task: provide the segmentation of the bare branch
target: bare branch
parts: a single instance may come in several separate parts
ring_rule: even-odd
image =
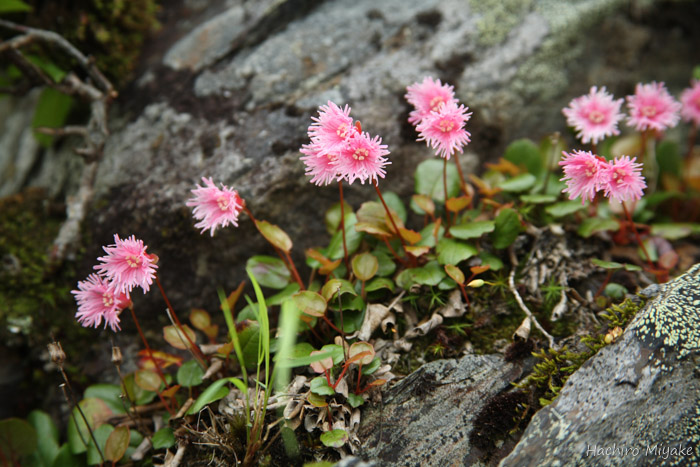
[[[515,267],[511,270],[508,281],[510,291],[514,296],[520,308],[535,325],[535,326],[548,340],[550,348],[556,348],[555,344],[554,339],[539,323],[535,317],[523,301],[515,286],[514,279],[515,271]]]

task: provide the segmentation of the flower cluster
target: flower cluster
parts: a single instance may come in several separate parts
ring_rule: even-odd
[[[209,230],[212,237],[216,228],[220,226],[225,228],[229,223],[238,226],[238,217],[245,204],[244,200],[240,197],[236,191],[222,184],[220,189],[216,187],[211,177],[209,178],[202,177],[205,187],[199,185],[194,189],[190,191],[195,195],[185,203],[189,207],[193,207],[193,216],[199,221],[194,227],[201,228],[203,233]]]
[[[327,185],[335,181],[345,180],[351,184],[358,179],[363,185],[366,181],[375,182],[386,175],[384,167],[390,163],[386,157],[389,153],[387,146],[382,144],[379,136],[372,137],[366,132],[362,131],[359,122],[355,123],[350,115],[350,106],[341,108],[329,100],[327,105],[319,107],[319,117],[312,117],[313,123],[307,128],[311,143],[302,146],[300,152],[305,155],[301,158],[306,167],[305,174],[312,177],[311,182],[317,185]]]
[[[154,280],[157,267],[157,256],[146,252],[147,247],[144,243],[132,236],[122,241],[116,233],[114,239],[114,244],[103,247],[107,255],[97,258],[101,263],[94,267],[98,274],[90,274],[86,280],[78,282],[78,289],[71,292],[75,296],[78,306],[76,317],[81,325],[98,327],[104,318],[105,326],[109,325],[113,331],[119,330],[119,314],[130,302],[130,293],[134,287],[141,287],[145,293],[149,291],[150,287]]]
[[[610,162],[588,151],[575,150],[571,153],[563,152],[564,157],[559,163],[562,167],[565,176],[561,180],[566,182],[567,186],[563,191],[568,193],[571,200],[581,197],[583,204],[587,200],[593,200],[597,191],[604,190],[604,196],[615,199],[621,202],[640,199],[646,184],[641,173],[642,164],[635,162],[636,158],[630,159],[628,155],[617,158]]]
[[[688,122],[692,122],[695,126],[700,126],[700,80],[694,80],[691,87],[684,90],[681,95],[681,100],[682,106],[681,115],[684,120]]]
[[[567,119],[567,124],[577,130],[577,136],[583,144],[591,143],[596,144],[608,136],[619,135],[618,124],[625,115],[619,112],[624,99],[615,100],[603,87],[599,90],[594,85],[588,94],[573,99],[568,106],[561,110]],[[633,127],[638,131],[652,130],[663,131],[676,125],[680,119],[681,105],[667,91],[664,83],[653,82],[649,84],[637,84],[634,94],[626,97],[629,114],[627,118],[627,125]],[[688,104],[684,104],[683,116],[690,120],[694,114],[700,122],[700,102],[698,98],[700,94],[700,86],[695,95],[695,114],[692,110],[692,103],[691,90],[687,90],[687,100]]]
[[[457,150],[463,153],[463,146],[470,142],[470,133],[464,128],[472,113],[454,97],[453,87],[427,76],[421,83],[415,83],[407,87],[406,100],[414,106],[414,110],[410,112],[408,121],[415,126],[419,134],[418,141],[426,141],[427,145],[436,150],[436,155],[449,160],[452,154]]]

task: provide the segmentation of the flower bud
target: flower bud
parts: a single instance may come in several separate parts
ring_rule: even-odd
[[[121,365],[122,361],[122,353],[119,347],[113,345],[112,350],[112,354],[111,361],[116,365]]]
[[[483,286],[485,283],[485,281],[481,279],[475,279],[468,283],[467,286],[474,288],[478,288]]]
[[[66,355],[61,346],[59,342],[48,343],[48,348],[50,357],[53,363],[60,366],[62,365],[66,358]]]

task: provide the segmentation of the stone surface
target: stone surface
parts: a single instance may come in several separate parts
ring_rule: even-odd
[[[457,360],[445,360],[435,361],[424,365],[384,393],[381,405],[364,410],[359,435],[362,442],[359,453],[363,458],[377,461],[381,465],[413,465],[430,466],[453,465],[472,465],[480,463],[481,452],[470,445],[470,438],[477,416],[492,397],[507,389],[523,375],[523,367],[516,363],[506,363],[501,356],[491,355],[479,356],[469,355]]]
[[[570,377],[557,399],[535,415],[513,452],[501,462],[500,466],[554,465],[700,465],[700,265],[696,265],[686,273],[665,286],[662,293],[639,312],[619,341],[604,348]]]
[[[245,218],[240,228],[221,231],[213,238],[200,236],[184,203],[203,175],[237,188],[255,215],[283,227],[295,242],[294,256],[301,260],[303,249],[328,241],[319,216],[338,199],[336,187],[314,187],[305,176],[297,149],[307,141],[306,130],[318,106],[331,100],[352,105],[354,115],[371,134],[379,134],[389,146],[391,163],[382,189],[409,195],[413,185],[412,175],[417,163],[434,155],[425,145],[415,142],[415,131],[406,122],[409,108],[403,98],[405,87],[429,74],[454,84],[457,95],[474,113],[469,124],[472,142],[460,160],[466,172],[478,170],[480,162],[497,158],[510,140],[525,135],[537,140],[555,131],[567,131],[560,109],[592,85],[605,85],[618,96],[631,92],[636,81],[664,80],[675,94],[688,83],[691,67],[700,61],[700,32],[694,25],[700,6],[692,2],[643,2],[632,8],[623,0],[550,1],[360,0],[355,2],[291,0],[197,2],[192,0],[167,7],[161,32],[147,46],[138,78],[121,93],[111,112],[111,133],[96,183],[96,201],[86,224],[88,243],[78,279],[88,274],[103,245],[112,241],[113,234],[141,236],[161,259],[161,277],[176,308],[185,310],[192,306],[217,306],[215,287],[234,288],[245,276],[243,264],[252,253],[272,254]],[[32,185],[48,186],[55,195],[74,194],[82,162],[71,154],[73,141],[66,141],[57,153],[36,150],[15,159],[25,131],[13,124],[16,110],[0,116],[4,130],[0,138],[2,169],[0,193],[7,194]],[[375,195],[370,187],[353,185],[345,192],[354,209]],[[163,300],[154,293],[138,298],[138,306],[160,316]],[[32,108],[28,100],[14,108]],[[25,127],[31,113],[24,112]]]

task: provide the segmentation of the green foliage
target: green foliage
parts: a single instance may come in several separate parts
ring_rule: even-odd
[[[436,201],[444,204],[446,198],[445,193],[443,177],[444,164],[442,160],[436,159],[427,159],[419,164],[416,169],[414,177],[415,181],[415,193],[429,196]],[[459,192],[459,177],[456,168],[453,164],[447,164],[447,198],[456,196]]]

